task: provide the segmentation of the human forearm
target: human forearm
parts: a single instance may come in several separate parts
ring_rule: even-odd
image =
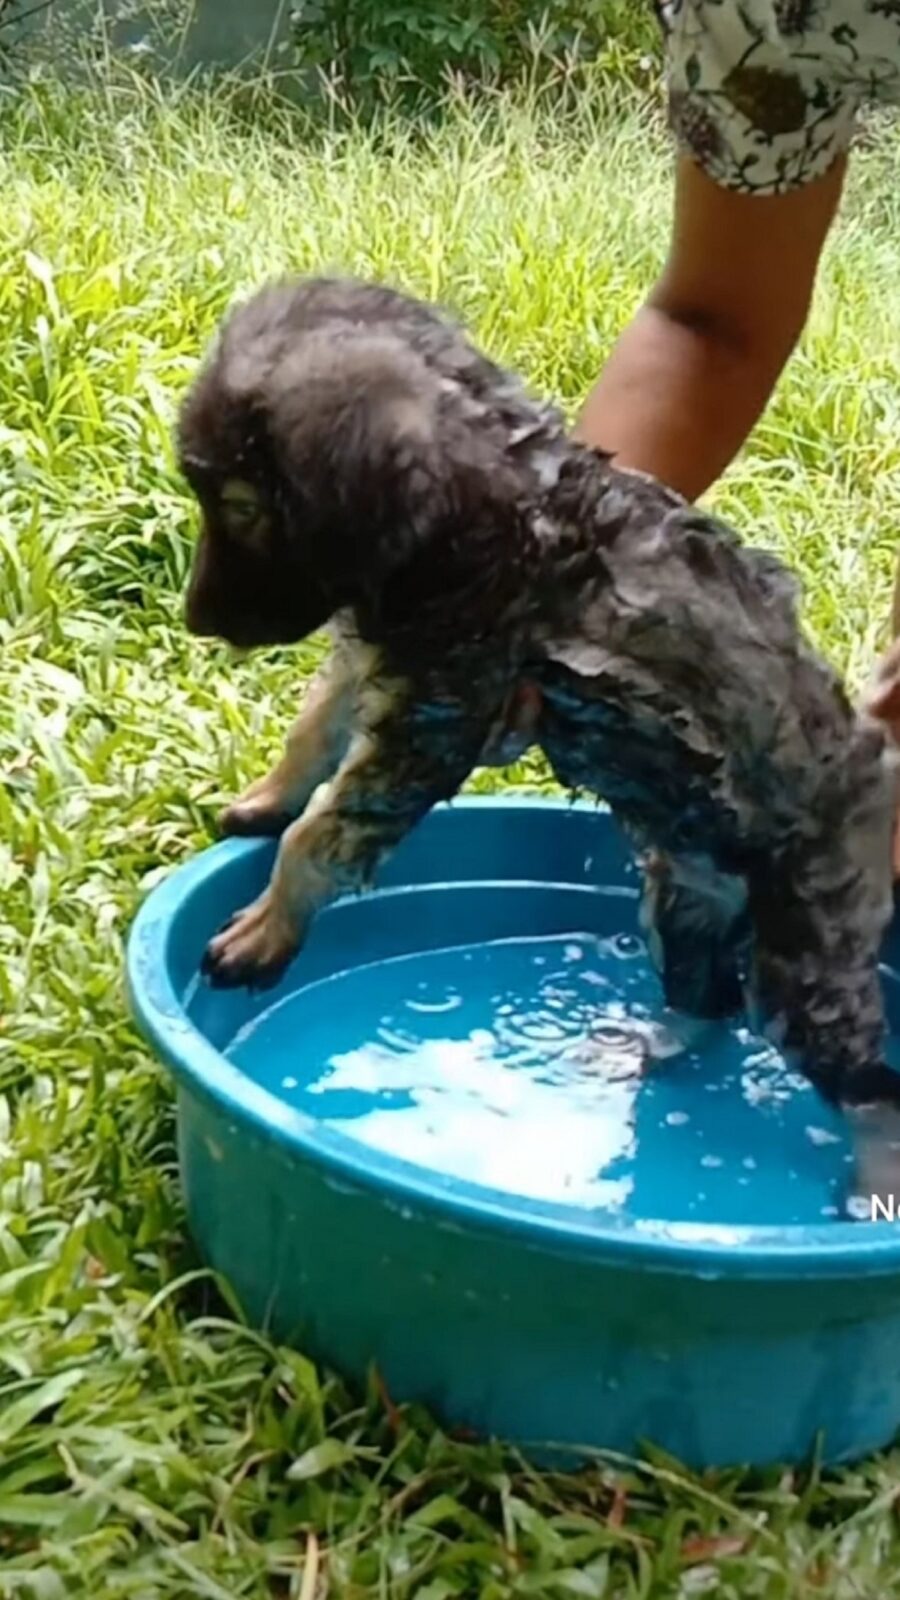
[[[761,413],[802,330],[808,311],[820,252],[841,191],[844,163],[839,160],[824,178],[788,195],[757,198],[722,190],[685,157],[677,162],[673,232],[667,263],[645,305],[619,339],[579,421],[580,437],[615,454],[621,464],[647,471],[693,499],[703,492],[731,461]]]
[[[733,459],[764,408],[786,356],[756,355],[725,328],[699,326],[655,306],[651,300],[644,306],[617,343],[578,423],[578,433],[586,442],[613,452],[621,465],[648,472],[692,499],[703,493]]]

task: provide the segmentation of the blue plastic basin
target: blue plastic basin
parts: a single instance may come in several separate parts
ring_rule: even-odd
[[[740,1026],[689,1033],[665,1014],[638,934],[635,872],[609,815],[592,807],[510,798],[465,801],[434,811],[396,853],[370,895],[337,903],[317,918],[307,945],[275,991],[213,992],[196,974],[207,938],[266,882],[275,846],[250,840],[221,843],[167,877],[146,899],[129,937],[128,980],[138,1024],[177,1080],[181,1167],[191,1225],[204,1256],[229,1279],[251,1320],[357,1378],[375,1361],[395,1398],[420,1400],[447,1422],[517,1442],[538,1456],[555,1447],[637,1453],[648,1440],[695,1466],[801,1460],[818,1447],[832,1463],[887,1445],[900,1427],[900,1227],[840,1220],[850,1154],[841,1120]],[[892,1029],[900,1018],[898,931],[885,948],[884,980]]]

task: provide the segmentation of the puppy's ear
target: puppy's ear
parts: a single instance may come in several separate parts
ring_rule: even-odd
[[[313,522],[326,507],[329,523],[337,516],[348,546],[363,541],[356,553],[348,548],[349,559],[374,557],[376,543],[388,542],[380,555],[402,561],[405,542],[420,539],[445,507],[454,475],[442,433],[440,381],[417,353],[397,337],[360,331],[338,337],[313,334],[302,340],[270,375],[266,393],[269,431],[282,471]]]

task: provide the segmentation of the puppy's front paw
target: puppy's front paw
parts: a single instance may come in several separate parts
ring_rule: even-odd
[[[847,1200],[847,1215],[856,1221],[900,1220],[900,1108],[894,1105],[878,1104],[854,1107],[846,1113],[853,1131],[856,1168],[852,1193]]]
[[[248,794],[232,802],[219,817],[219,833],[224,837],[279,837],[294,819],[292,813],[274,797]]]
[[[300,946],[302,937],[296,926],[279,913],[271,891],[267,890],[260,898],[236,914],[208,944],[200,969],[215,987],[237,987],[266,988],[275,984]]]

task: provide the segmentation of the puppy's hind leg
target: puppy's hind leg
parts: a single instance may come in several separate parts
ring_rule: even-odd
[[[843,1110],[855,1142],[856,1172],[852,1195],[853,1214],[869,1215],[873,1196],[900,1207],[900,1075],[886,1065],[883,1054],[886,1031],[878,963],[890,902],[887,846],[881,872],[873,876],[852,859],[845,840],[835,840],[828,852],[776,868],[772,862],[750,879],[750,905],[755,938],[750,1000],[757,1025],[807,1077],[826,1101]]]
[[[303,811],[315,789],[335,772],[348,746],[355,679],[342,658],[335,653],[312,678],[299,713],[288,734],[285,751],[276,765],[227,807],[220,820],[220,831],[226,835],[279,836]]]
[[[742,880],[719,874],[706,858],[671,857],[655,850],[643,858],[643,893],[640,917],[650,952],[660,976],[668,1007],[687,1016],[710,1021],[734,1015],[743,1007],[742,965],[747,943],[746,891]]]

